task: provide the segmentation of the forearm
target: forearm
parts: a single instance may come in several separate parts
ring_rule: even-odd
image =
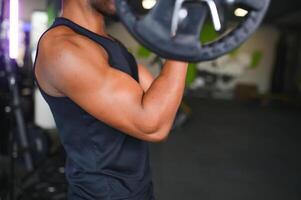
[[[167,61],[164,66],[162,71],[156,80],[152,84],[148,91],[144,95],[142,101],[142,106],[145,113],[147,113],[148,118],[152,120],[153,124],[155,124],[157,129],[168,131],[168,130],[172,125],[177,111],[180,105],[183,95],[184,90],[187,71],[187,63],[172,61]]]

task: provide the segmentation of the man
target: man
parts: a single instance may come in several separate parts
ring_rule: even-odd
[[[183,95],[187,67],[187,63],[167,60],[160,75],[155,80],[145,67],[136,64],[135,60],[125,47],[106,33],[104,26],[104,15],[115,15],[115,6],[113,0],[64,0],[61,17],[57,18],[54,24],[41,38],[39,45],[34,71],[37,83],[54,116],[62,143],[67,153],[66,168],[66,176],[69,183],[68,198],[74,200],[80,199],[107,200],[111,199],[144,200],[154,200],[151,172],[149,165],[149,155],[147,142],[158,142],[166,140],[172,125]]]

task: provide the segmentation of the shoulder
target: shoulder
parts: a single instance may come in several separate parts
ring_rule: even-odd
[[[39,51],[36,63],[37,71],[36,69],[37,78],[40,78],[41,82],[45,82],[52,87],[57,89],[59,91],[62,86],[69,84],[76,83],[75,77],[79,78],[91,76],[91,74],[102,73],[107,67],[107,56],[105,50],[101,46],[84,36],[77,34],[67,27],[62,26],[53,29],[44,34],[39,43]]]
[[[93,60],[94,57],[102,58],[106,59],[107,55],[104,49],[99,45],[93,41],[86,37],[76,33],[68,27],[61,26],[48,31],[40,40],[39,48],[43,55],[44,51],[44,58],[51,64],[60,65],[60,62],[65,62],[66,60],[70,61],[74,59],[78,61],[82,59],[89,60]]]
[[[50,78],[55,76],[56,78],[60,75],[65,76],[66,73],[70,73],[70,71],[95,70],[90,68],[95,68],[99,69],[107,66],[108,58],[106,51],[99,45],[95,42],[84,36],[80,35],[76,33],[68,27],[61,26],[50,30],[44,34],[40,41],[39,46],[39,55],[37,59],[40,70],[46,75]]]

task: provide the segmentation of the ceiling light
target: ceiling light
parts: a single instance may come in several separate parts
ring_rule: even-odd
[[[153,8],[155,6],[156,2],[156,0],[143,0],[142,3],[143,8],[148,10]]]
[[[11,0],[10,3],[10,12],[9,25],[10,23],[9,32],[9,52],[10,58],[15,59],[18,57],[19,51],[18,53],[19,47],[19,1],[17,0]]]
[[[240,17],[245,17],[248,13],[248,11],[244,9],[240,8],[237,8],[234,12],[235,16]]]

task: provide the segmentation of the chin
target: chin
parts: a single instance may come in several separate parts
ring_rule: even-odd
[[[109,10],[111,14],[112,12],[112,15],[115,15],[117,11],[116,12],[116,7],[114,1],[112,1],[109,6],[108,10]]]

